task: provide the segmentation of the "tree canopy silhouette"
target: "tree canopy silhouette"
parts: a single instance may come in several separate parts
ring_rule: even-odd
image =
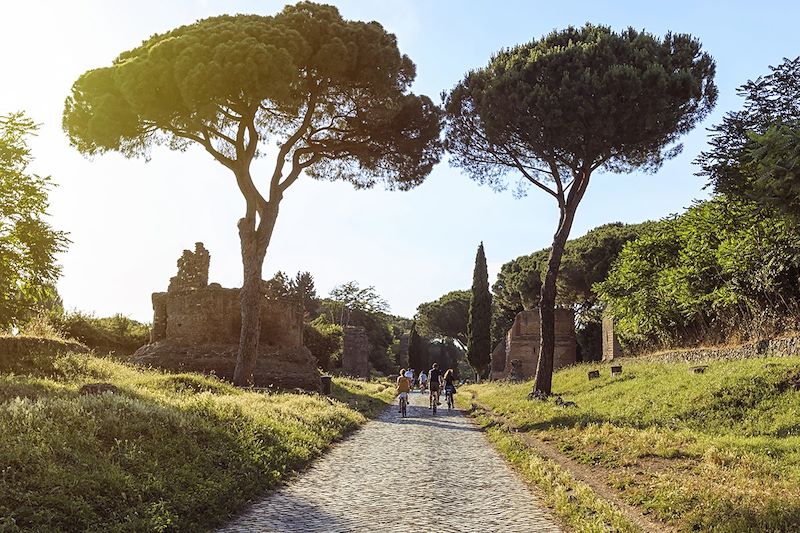
[[[421,183],[440,159],[440,111],[427,96],[417,96],[408,90],[416,74],[413,62],[398,50],[396,38],[376,22],[345,21],[335,7],[303,1],[273,16],[243,15],[213,17],[151,37],[138,47],[123,53],[109,66],[87,71],[76,80],[64,106],[63,125],[72,145],[87,155],[117,151],[129,157],[149,157],[152,147],[160,144],[179,151],[194,143],[204,148],[215,160],[230,170],[246,202],[246,211],[238,223],[244,271],[241,295],[242,327],[234,382],[240,386],[250,382],[258,350],[262,267],[285,191],[304,173],[320,180],[344,180],[361,189],[381,182],[391,189],[407,190]],[[275,158],[270,174],[253,177],[250,163],[259,156]],[[266,149],[267,140],[278,144],[275,151]]]
[[[607,27],[588,24],[580,28],[572,27],[497,53],[486,67],[470,71],[446,96],[446,147],[452,155],[450,162],[474,179],[501,191],[508,186],[507,174],[514,173],[520,178],[520,195],[528,184],[552,196],[559,207],[559,218],[541,291],[541,347],[535,390],[550,393],[554,347],[554,312],[557,279],[561,258],[578,206],[585,193],[593,173],[599,169],[628,172],[637,169],[654,171],[667,159],[678,154],[681,147],[674,142],[707,115],[716,102],[717,90],[713,81],[715,66],[711,56],[702,52],[700,43],[689,35],[668,34],[662,39],[630,28],[618,34]]]

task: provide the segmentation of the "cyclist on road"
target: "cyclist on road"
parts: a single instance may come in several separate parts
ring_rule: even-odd
[[[413,390],[414,382],[414,370],[410,368],[406,370],[405,369],[405,373],[401,372],[401,375],[404,375],[409,381],[410,386]]]
[[[437,363],[434,362],[428,374],[428,379],[430,390],[430,394],[431,400],[436,402],[436,406],[441,404],[439,399],[442,380],[442,375]]]
[[[411,389],[411,383],[405,375],[404,369],[402,369],[397,379],[396,387],[398,394],[399,402],[405,401],[408,402],[408,394]],[[400,408],[400,412],[402,412],[402,408]]]
[[[452,368],[446,371],[443,377],[444,389],[446,396],[452,397],[456,390],[455,383],[454,372]],[[452,406],[448,405],[448,409]]]
[[[420,392],[426,392],[428,377],[425,371],[424,370],[420,372],[419,378]]]

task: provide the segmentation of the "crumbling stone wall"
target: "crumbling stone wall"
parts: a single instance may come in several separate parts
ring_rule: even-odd
[[[622,356],[622,349],[615,332],[615,325],[613,316],[609,313],[605,313],[602,318],[602,361],[609,361]]]
[[[501,379],[504,375],[506,364],[506,341],[504,340],[496,345],[491,355],[491,372],[490,379]]]
[[[342,361],[342,368],[345,373],[349,375],[364,378],[370,378],[369,352],[371,347],[364,327],[358,326],[345,326],[344,331]]]
[[[169,339],[181,344],[194,346],[211,343],[238,343],[241,327],[240,289],[232,288],[222,288],[216,283],[201,289],[182,289],[153,294],[154,319],[151,337],[153,342],[165,339]],[[261,323],[260,342],[272,346],[283,348],[303,347],[303,314],[298,302],[290,299],[271,299],[263,298],[261,309]]]
[[[540,315],[538,309],[524,310],[516,315],[513,325],[506,336],[505,369],[497,378],[504,378],[510,376],[512,372],[512,362],[514,362],[514,372],[516,378],[529,379],[535,375],[538,360],[540,345]],[[554,370],[576,363],[577,351],[577,345],[574,327],[574,311],[567,309],[555,309],[555,335]]]
[[[222,288],[218,283],[208,283],[210,255],[201,242],[196,244],[194,252],[186,250],[178,261],[178,273],[170,281],[167,292],[153,293],[152,300],[154,313],[151,343],[134,353],[134,361],[173,370],[189,370],[214,373],[221,377],[232,378],[241,327],[240,288]],[[319,380],[315,359],[303,345],[303,311],[298,301],[285,298],[265,298],[261,302],[261,323],[259,343],[259,357],[254,375],[257,386],[273,385],[285,387],[317,388]]]
[[[195,243],[195,251],[184,250],[182,256],[177,260],[178,271],[177,275],[171,278],[168,291],[174,291],[188,289],[205,288],[208,284],[208,275],[210,263],[210,254],[204,247],[202,241]]]

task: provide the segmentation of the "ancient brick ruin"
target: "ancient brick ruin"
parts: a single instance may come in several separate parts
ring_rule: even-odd
[[[170,280],[168,291],[153,293],[152,298],[154,313],[150,344],[139,349],[134,355],[135,362],[177,371],[196,371],[215,374],[225,379],[232,379],[241,328],[240,288],[222,288],[218,283],[208,283],[210,256],[202,243],[197,243],[194,252],[186,250],[178,261],[178,274]],[[263,297],[261,308],[261,323],[259,356],[254,374],[254,385],[259,386],[297,387],[316,390],[319,385],[319,376],[314,358],[303,344],[303,312],[298,301]]]
[[[356,377],[368,379],[370,376],[370,365],[369,361],[370,345],[365,328],[360,326],[344,326],[344,332],[342,358],[342,369],[345,374]]]
[[[504,340],[496,345],[491,355],[491,368],[490,379],[502,379],[504,375],[506,363],[506,341]]]
[[[492,379],[512,378],[517,379],[530,379],[535,375],[540,345],[540,317],[538,308],[518,313],[512,327],[507,334],[504,349],[501,354],[499,347],[495,347],[494,358],[497,353],[498,363],[492,362]],[[577,345],[574,326],[574,311],[566,309],[555,309],[555,339],[554,370],[576,363],[577,351]],[[504,362],[504,368],[499,371],[499,360],[501,355]]]
[[[615,325],[613,316],[609,313],[604,313],[602,320],[602,361],[610,361],[622,356],[622,349],[616,334],[615,331]]]

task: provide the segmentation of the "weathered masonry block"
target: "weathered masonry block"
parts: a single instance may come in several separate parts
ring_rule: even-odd
[[[208,283],[210,255],[201,243],[196,243],[194,252],[186,250],[178,261],[178,274],[171,278],[167,292],[156,292],[152,296],[154,314],[150,343],[134,353],[134,361],[176,371],[196,371],[210,373],[231,380],[235,366],[241,326],[240,288],[222,288],[218,283]],[[290,299],[270,298],[264,296],[260,309],[261,321],[258,358],[254,375],[254,385],[261,386],[298,387],[317,390],[319,383],[319,376],[314,358],[303,344],[303,312],[298,302]]]
[[[513,367],[515,379],[530,379],[535,375],[538,362],[540,343],[540,316],[538,308],[524,311],[517,314],[513,325],[506,337],[504,358],[506,366],[502,372],[493,371],[492,377],[496,379],[503,379],[511,376]],[[554,370],[576,363],[577,345],[574,326],[574,311],[567,309],[555,309],[555,337]]]
[[[506,341],[504,340],[496,344],[491,356],[491,370],[490,379],[500,379],[505,375],[506,359]]]
[[[369,361],[370,345],[365,328],[360,326],[345,326],[344,331],[342,361],[342,368],[345,373],[352,376],[368,379],[370,376],[370,365]]]
[[[622,356],[622,349],[616,334],[615,331],[615,324],[613,316],[609,313],[604,313],[602,320],[602,361],[610,361]]]

